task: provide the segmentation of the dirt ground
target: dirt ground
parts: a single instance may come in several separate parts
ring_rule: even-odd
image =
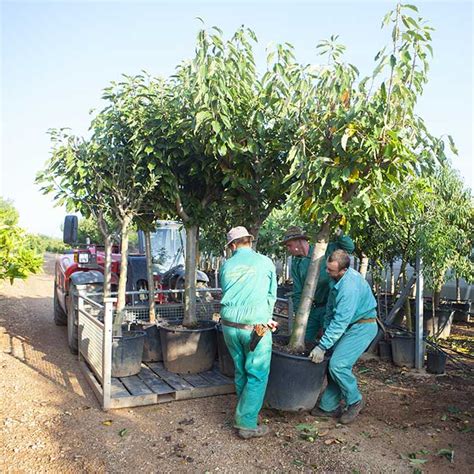
[[[445,376],[419,375],[373,359],[359,362],[357,369],[362,390],[367,398],[367,409],[352,426],[341,426],[330,420],[317,420],[306,414],[286,414],[263,410],[262,418],[274,431],[268,438],[247,441],[236,438],[232,428],[232,415],[236,396],[230,395],[106,412],[101,411],[93,393],[82,376],[76,359],[67,349],[66,328],[54,326],[52,315],[53,257],[47,255],[44,273],[13,285],[4,284],[0,291],[0,472],[315,472],[372,473],[391,472],[462,473],[473,472],[473,404],[474,378],[450,366]]]

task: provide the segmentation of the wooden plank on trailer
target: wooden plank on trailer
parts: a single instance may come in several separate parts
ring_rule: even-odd
[[[198,374],[180,374],[180,375],[185,381],[189,382],[192,386],[196,388],[203,387],[209,387],[209,381],[202,377]]]
[[[233,384],[233,380],[221,374],[218,370],[215,369],[210,371],[200,373],[200,375],[210,382],[211,385],[220,385]]]
[[[119,398],[128,397],[132,395],[130,393],[118,378],[112,377],[111,378],[111,398]]]
[[[162,363],[157,362],[155,363],[149,363],[148,365],[151,369],[154,372],[165,381],[165,382],[176,390],[192,390],[193,386],[177,374],[168,371],[164,368]]]
[[[122,377],[120,380],[130,393],[134,396],[145,395],[153,393],[151,389],[147,387],[143,381],[135,375],[134,376]]]
[[[81,361],[79,363],[82,371],[86,379],[90,385],[102,408],[102,399],[103,395],[102,388],[94,375],[85,362]]]
[[[166,383],[156,374],[152,371],[149,367],[142,365],[142,368],[138,376],[153,392],[159,395],[174,393],[175,389],[171,387]]]
[[[158,403],[158,395],[151,392],[150,394],[124,397],[118,398],[112,398],[110,406],[111,409],[120,408],[128,408],[132,407],[149,405],[153,405]],[[162,395],[165,396],[170,397],[170,401],[174,399],[169,395]]]
[[[228,384],[226,385],[217,385],[213,386],[203,387],[196,388],[192,390],[181,391],[177,391],[175,395],[176,400],[180,400],[200,398],[212,396],[223,395],[235,393],[235,388],[234,384]]]

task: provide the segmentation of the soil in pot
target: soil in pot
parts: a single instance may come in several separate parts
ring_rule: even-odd
[[[145,337],[145,331],[123,331],[122,336],[120,337],[113,337],[112,344],[112,366],[111,373],[112,377],[125,377],[135,375],[139,373],[141,369],[142,356]]]
[[[235,369],[233,360],[225,342],[222,329],[222,327],[219,323],[217,326],[216,324],[217,334],[217,339],[218,359],[219,369],[222,374],[227,376],[233,378],[234,376]]]
[[[284,352],[280,349],[288,342],[289,337],[278,336],[274,338],[276,343],[272,352],[272,356],[270,372],[265,399],[265,403],[267,407],[284,411],[295,412],[311,410],[315,406],[324,383],[329,357],[319,364],[315,364],[305,355],[296,355]]]
[[[198,327],[190,329],[183,326],[169,322],[160,326],[160,334],[164,365],[167,370],[174,373],[183,373],[187,374],[203,372],[211,369],[215,360],[217,349],[217,339],[215,327],[216,321],[200,321]]]
[[[446,361],[447,357],[446,354],[438,350],[430,349],[427,353],[427,372],[434,374],[444,374],[445,372]]]

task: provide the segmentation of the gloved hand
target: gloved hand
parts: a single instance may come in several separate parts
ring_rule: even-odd
[[[309,357],[313,363],[320,363],[324,360],[324,356],[326,351],[323,349],[318,345],[314,347],[314,348],[311,352],[309,356]]]
[[[269,319],[266,324],[270,328],[272,332],[275,332],[278,328],[279,324],[278,322],[273,320],[274,319]]]

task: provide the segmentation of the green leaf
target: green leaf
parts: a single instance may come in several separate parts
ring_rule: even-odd
[[[347,128],[344,134],[341,139],[341,146],[344,151],[346,151],[347,143],[349,136],[350,131]]]
[[[452,463],[454,462],[454,450],[450,449],[442,449],[438,451],[437,455],[441,457],[445,457],[447,459]]]
[[[128,433],[128,429],[124,428],[125,429],[120,430],[118,433],[120,437],[123,437],[127,435]]]
[[[227,152],[227,148],[226,144],[221,144],[218,149],[218,152],[220,156],[225,156]]]

